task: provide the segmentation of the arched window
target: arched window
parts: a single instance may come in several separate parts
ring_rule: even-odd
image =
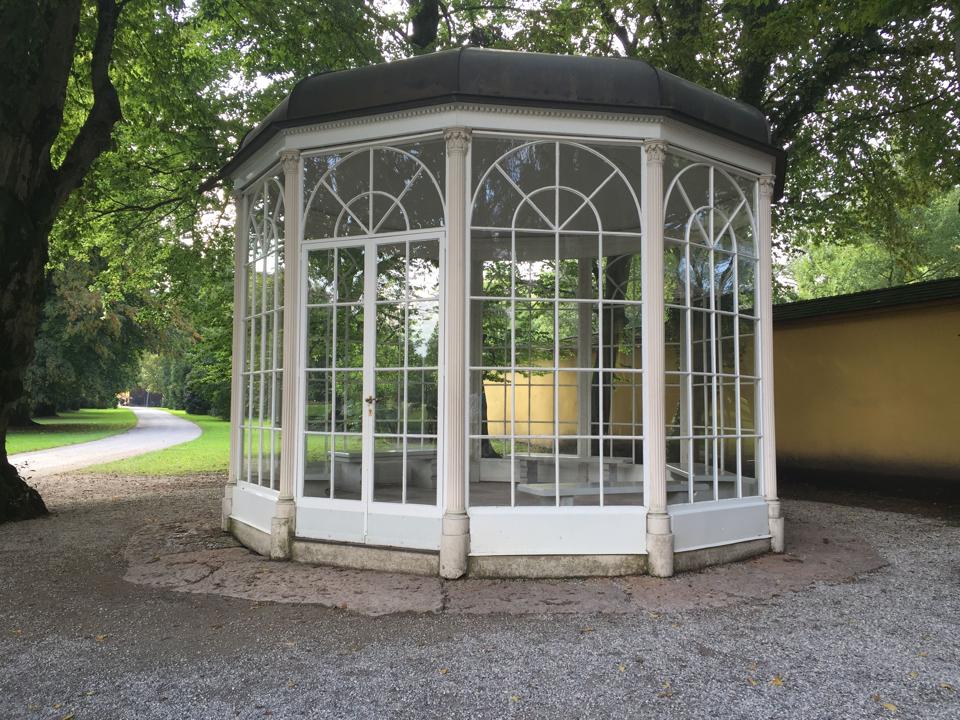
[[[278,490],[281,434],[280,406],[281,408],[284,235],[283,173],[278,173],[259,181],[248,191],[246,284],[244,313],[243,400],[242,428],[243,442],[240,480]]]
[[[754,288],[757,262],[755,207],[755,181],[722,168],[670,155],[666,169],[664,245],[665,255],[667,447],[669,502],[696,502],[759,495],[756,465],[758,433],[756,398],[758,389],[757,322]]]
[[[396,146],[384,146],[310,156],[304,158],[304,239],[344,238],[442,227],[444,223],[443,181],[444,147],[441,138]]]
[[[641,302],[641,208],[638,200],[643,153],[637,145],[608,145],[557,140],[528,141],[482,136],[474,138],[472,153],[472,199],[470,264],[470,504],[476,506],[641,504],[640,458],[642,453]]]

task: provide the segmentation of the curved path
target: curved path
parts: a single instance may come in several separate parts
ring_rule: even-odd
[[[136,427],[120,434],[94,441],[12,455],[8,459],[24,477],[33,478],[60,473],[85,467],[127,458],[166,448],[193,440],[202,434],[201,429],[194,423],[158,409],[151,408],[131,407],[138,420]]]

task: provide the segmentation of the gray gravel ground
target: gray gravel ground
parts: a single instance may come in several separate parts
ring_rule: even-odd
[[[0,526],[0,718],[391,718],[395,717],[812,718],[960,718],[960,564],[960,525],[953,519],[790,500],[787,517],[824,519],[854,529],[890,561],[887,567],[844,584],[821,583],[798,592],[726,607],[661,614],[642,612],[631,615],[392,615],[372,618],[315,606],[285,605],[158,590],[124,582],[123,550],[132,533],[143,524],[212,517],[217,509],[222,477],[149,479],[89,476],[43,478],[36,484],[57,514],[51,519]]]

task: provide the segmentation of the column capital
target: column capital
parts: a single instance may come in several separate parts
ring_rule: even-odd
[[[279,156],[284,174],[289,175],[295,173],[299,168],[300,150],[286,149],[280,152]]]
[[[463,127],[452,127],[444,130],[444,137],[448,152],[456,152],[465,153],[469,146],[472,136],[472,132],[469,128]]]
[[[647,163],[654,163],[662,165],[665,160],[668,147],[667,143],[657,140],[653,140],[644,142]]]
[[[776,177],[773,175],[761,175],[758,180],[760,193],[761,197],[772,197],[776,184]]]

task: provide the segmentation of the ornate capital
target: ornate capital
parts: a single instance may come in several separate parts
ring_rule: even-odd
[[[283,171],[285,175],[290,175],[296,173],[299,168],[299,164],[300,152],[297,150],[282,150],[279,154]]]
[[[776,184],[776,179],[774,175],[763,175],[759,177],[759,189],[761,197],[772,197]]]
[[[471,140],[472,132],[469,128],[459,127],[447,128],[444,132],[444,137],[448,153],[465,153],[469,146]]]
[[[668,147],[667,144],[661,141],[648,141],[643,144],[646,151],[647,163],[653,163],[662,165],[665,159]]]

